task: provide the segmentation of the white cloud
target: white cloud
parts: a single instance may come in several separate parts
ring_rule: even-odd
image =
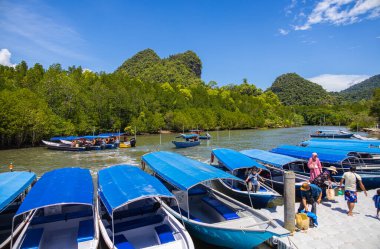
[[[281,29],[281,28],[278,30],[281,35],[285,35],[284,36],[289,34],[289,30]]]
[[[370,77],[369,75],[341,75],[327,74],[324,74],[310,78],[308,78],[308,80],[319,84],[325,89],[328,91],[340,91],[345,89],[366,79]]]
[[[11,58],[11,54],[9,50],[5,48],[0,50],[0,65],[8,66],[10,67],[14,67],[15,65],[16,64],[12,64],[10,60]]]
[[[293,26],[295,30],[306,30],[310,29],[313,25],[321,23],[330,23],[334,25],[346,25],[354,23],[359,22],[365,19],[372,19],[380,17],[380,0],[322,0],[317,4],[307,18],[307,21],[300,25]]]
[[[82,51],[85,42],[77,31],[60,18],[55,15],[55,11],[46,6],[41,6],[36,3],[31,4],[27,2],[21,4],[5,1],[0,1],[0,31],[9,41],[17,41],[20,45],[20,42],[31,49],[44,51],[44,54],[48,54],[53,58],[57,56],[82,60],[87,58]]]
[[[380,39],[380,36],[375,37],[378,39]]]

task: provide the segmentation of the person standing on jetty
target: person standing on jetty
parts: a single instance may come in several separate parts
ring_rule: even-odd
[[[311,182],[318,176],[322,173],[322,166],[320,161],[316,152],[314,152],[308,162],[308,167],[310,170],[310,182]]]
[[[362,191],[364,191],[365,196],[367,196],[367,192],[362,182],[362,180],[361,176],[355,173],[356,171],[356,166],[351,166],[349,172],[344,173],[340,182],[340,188],[342,188],[342,185],[344,181],[345,183],[345,199],[347,202],[348,211],[347,214],[349,216],[353,216],[353,212],[352,212],[355,206],[355,203],[357,203],[357,183],[358,183]]]
[[[380,211],[380,189],[377,189],[377,194],[373,196],[373,200],[375,205],[376,210],[377,208],[377,213],[376,218],[380,219],[379,215]]]

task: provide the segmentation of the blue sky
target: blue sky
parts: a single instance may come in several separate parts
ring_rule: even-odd
[[[172,54],[192,50],[198,54],[203,63],[202,79],[206,82],[213,80],[220,85],[231,83],[241,83],[243,78],[263,89],[269,87],[276,77],[286,72],[295,72],[322,85],[328,90],[341,90],[352,84],[376,74],[380,74],[380,0],[321,0],[317,1],[299,0],[270,1],[264,0],[185,0],[79,1],[1,0],[0,5],[0,64],[12,65],[24,60],[31,66],[38,62],[47,67],[53,63],[60,63],[65,68],[74,64],[95,71],[112,72],[127,59],[143,49],[152,48],[161,57],[166,57]]]

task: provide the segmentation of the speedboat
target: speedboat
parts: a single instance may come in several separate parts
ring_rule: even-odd
[[[253,248],[274,236],[282,237],[288,235],[289,231],[281,227],[277,222],[260,210],[256,210],[210,187],[213,180],[228,179],[236,181],[242,181],[241,179],[209,165],[183,156],[176,153],[162,151],[145,154],[142,158],[143,167],[149,167],[157,178],[162,181],[167,188],[177,197],[178,202],[163,202],[162,206],[178,219],[185,223],[186,227],[193,236],[209,244],[231,248]]]
[[[314,133],[309,135],[311,136],[309,137],[320,138],[350,138],[355,134],[351,133],[344,132],[340,130],[318,130]]]
[[[164,185],[155,178],[135,166],[125,165],[117,165],[98,171],[98,217],[100,230],[103,237],[108,248],[126,248],[130,249],[135,248],[145,248],[190,249],[195,249],[190,236],[183,226],[175,217],[165,210],[161,204],[164,202],[176,201],[175,196],[166,189]]]
[[[174,140],[172,142],[176,147],[177,148],[184,148],[196,146],[200,145],[199,136],[198,134],[180,134],[182,135],[175,137],[178,138],[182,138],[183,140],[184,141]]]
[[[10,172],[0,173],[0,248],[3,248],[10,243],[12,232],[12,221],[15,214],[32,185],[36,179],[36,174],[32,172],[14,171],[16,172]],[[30,217],[30,215],[17,217],[14,221],[14,231],[13,236],[17,236],[20,232]]]
[[[34,186],[25,199],[17,211],[14,219],[21,216],[31,214],[31,217],[17,239],[13,245],[13,249],[29,248],[52,249],[96,249],[99,241],[99,231],[95,213],[93,181],[89,170],[78,168],[62,168],[45,173]]]
[[[260,186],[257,192],[252,192],[246,188],[246,184],[242,184],[241,181],[221,180],[214,182],[214,187],[218,190],[248,205],[252,204],[254,208],[274,207],[283,204],[283,197],[270,186],[264,182],[260,182]],[[271,174],[269,169],[243,154],[231,149],[226,149],[214,149],[211,153],[211,157],[210,164],[243,180],[247,179],[248,171],[253,167],[255,167],[262,170],[260,178],[264,180],[271,179]]]

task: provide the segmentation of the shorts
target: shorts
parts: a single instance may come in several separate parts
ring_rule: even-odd
[[[345,200],[351,203],[357,203],[357,192],[355,191],[345,190]]]

